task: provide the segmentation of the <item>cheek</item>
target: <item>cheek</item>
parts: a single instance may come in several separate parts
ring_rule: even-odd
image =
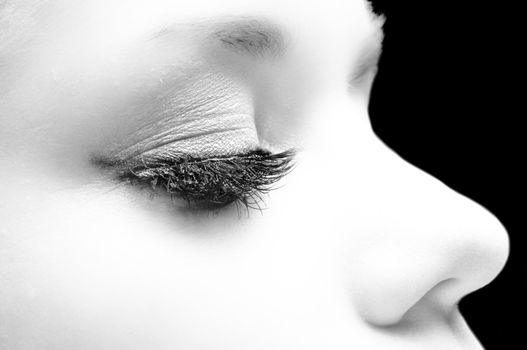
[[[335,285],[328,281],[322,283],[320,278],[324,273],[307,254],[297,253],[299,245],[294,235],[284,237],[283,232],[296,232],[287,228],[281,232],[267,223],[259,213],[253,212],[251,221],[242,217],[233,221],[219,216],[206,218],[207,226],[191,218],[177,217],[160,201],[148,201],[146,210],[143,202],[130,203],[130,198],[111,196],[93,198],[82,196],[60,195],[31,206],[31,222],[18,216],[5,223],[9,229],[1,238],[2,256],[0,260],[0,318],[5,334],[20,334],[15,340],[26,341],[39,334],[47,334],[48,341],[57,343],[56,349],[61,349],[62,344],[92,344],[95,338],[119,348],[129,348],[163,339],[163,343],[181,346],[201,339],[204,331],[208,334],[207,341],[224,341],[223,337],[233,337],[231,344],[261,335],[261,327],[267,327],[270,334],[288,329],[294,333],[311,327],[336,309],[334,290],[322,286]],[[321,302],[319,306],[312,303],[314,294]],[[310,244],[303,242],[302,251]],[[300,229],[296,234],[306,234]]]
[[[192,320],[201,314],[203,320],[214,320],[214,312],[209,311],[203,300],[214,306],[214,283],[218,283],[217,265],[207,266],[205,256],[196,253],[195,244],[176,231],[170,232],[149,221],[140,212],[131,210],[120,203],[99,200],[77,206],[79,198],[65,196],[31,208],[34,215],[30,223],[20,216],[11,216],[11,221],[3,221],[3,226],[10,229],[1,236],[2,255],[0,259],[0,329],[15,342],[31,342],[44,333],[47,341],[56,342],[58,350],[70,342],[86,345],[97,339],[103,342],[117,342],[116,348],[136,348],[127,343],[134,339],[138,343],[150,341],[152,337],[172,338],[173,330],[192,331]]]

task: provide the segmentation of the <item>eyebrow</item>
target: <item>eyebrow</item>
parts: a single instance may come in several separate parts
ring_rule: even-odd
[[[268,55],[277,56],[281,54],[285,49],[284,39],[281,31],[270,23],[263,22],[259,20],[246,20],[242,21],[235,21],[230,23],[226,23],[220,28],[213,33],[226,47],[238,52],[246,52],[254,56],[264,56]]]
[[[185,24],[179,24],[165,28],[154,35],[155,39],[169,36],[176,34],[182,30],[195,30],[206,38],[211,39],[220,43],[227,49],[236,53],[249,55],[256,58],[273,57],[277,57],[283,54],[286,48],[285,38],[283,32],[274,24],[264,19],[245,18],[241,18],[220,20],[203,20]]]
[[[269,57],[276,58],[284,54],[287,48],[287,39],[282,30],[275,24],[263,18],[243,17],[203,19],[187,23],[180,23],[165,28],[155,34],[155,39],[180,34],[182,30],[197,33],[194,37],[194,41],[206,39],[221,43],[227,50],[240,54],[245,54],[258,59]],[[383,26],[385,18],[381,16],[375,16],[371,23],[373,29],[370,40],[363,46],[357,62],[347,78],[351,87],[360,85],[363,77],[372,69],[376,69],[382,50],[382,45],[384,37]]]

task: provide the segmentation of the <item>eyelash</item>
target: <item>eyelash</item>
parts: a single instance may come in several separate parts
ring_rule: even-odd
[[[239,206],[261,210],[262,196],[272,190],[272,186],[291,171],[294,166],[293,159],[295,152],[290,150],[275,154],[259,149],[243,154],[219,157],[202,158],[184,155],[173,156],[166,158],[144,161],[140,164],[132,166],[124,164],[112,164],[112,168],[118,168],[116,175],[118,180],[131,184],[149,188],[155,192],[163,192],[181,198],[187,202],[189,208],[198,209],[219,209],[233,203]],[[98,161],[103,165],[110,165],[108,161]]]

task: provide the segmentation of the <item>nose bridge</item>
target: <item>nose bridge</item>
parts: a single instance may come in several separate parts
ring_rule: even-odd
[[[432,303],[446,311],[453,309],[463,296],[486,285],[494,279],[504,266],[509,252],[509,243],[506,231],[497,218],[480,205],[451,189],[437,179],[409,164],[379,142],[379,152],[370,152],[376,155],[376,171],[382,173],[370,177],[370,197],[364,200],[370,207],[373,236],[367,238],[368,245],[358,244],[363,248],[359,259],[362,263],[354,275],[353,282],[358,287],[355,294],[357,306],[366,320],[379,325],[396,324],[406,313],[419,303]]]

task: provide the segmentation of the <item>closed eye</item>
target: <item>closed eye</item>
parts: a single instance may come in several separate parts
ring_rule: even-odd
[[[289,150],[275,154],[261,149],[257,149],[246,153],[228,156],[210,157],[198,157],[180,154],[158,157],[152,159],[130,160],[122,161],[103,158],[94,158],[93,162],[103,168],[111,170],[116,180],[136,186],[150,189],[155,193],[166,194],[180,198],[186,201],[190,209],[218,209],[233,203],[249,208],[261,209],[262,195],[273,189],[273,185],[293,169],[294,150]]]

